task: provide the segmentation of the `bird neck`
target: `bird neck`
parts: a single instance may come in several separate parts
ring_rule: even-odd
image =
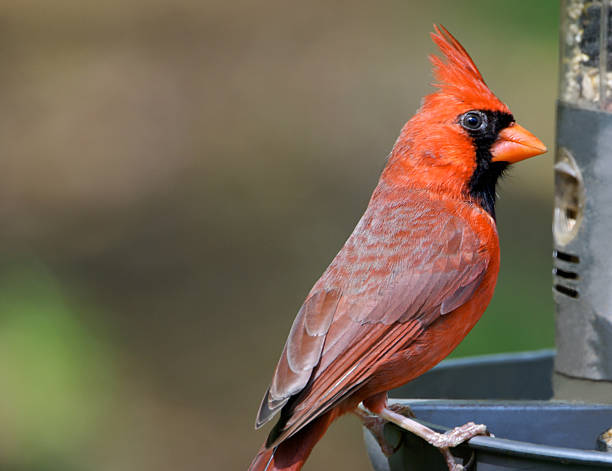
[[[462,177],[458,178],[453,168],[446,165],[435,166],[429,165],[423,165],[421,160],[408,157],[399,157],[397,155],[390,158],[381,176],[381,182],[388,186],[425,192],[429,194],[432,199],[453,199],[459,201],[472,200],[467,183],[470,178],[471,172],[467,170]]]

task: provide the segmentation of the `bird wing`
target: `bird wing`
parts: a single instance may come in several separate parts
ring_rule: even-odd
[[[466,220],[455,213],[443,202],[429,199],[424,192],[392,190],[378,187],[365,213],[346,243],[308,295],[293,324],[270,386],[262,402],[256,423],[257,428],[267,422],[291,400],[290,406],[284,410],[276,431],[271,436],[274,442],[287,437],[352,393],[374,369],[392,355],[406,347],[433,321],[465,303],[479,286],[489,263],[489,257],[484,244]]]

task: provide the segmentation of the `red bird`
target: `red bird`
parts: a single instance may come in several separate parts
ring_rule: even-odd
[[[459,469],[448,449],[475,435],[487,432],[484,426],[470,423],[441,435],[387,407],[387,392],[423,374],[451,353],[481,317],[493,295],[499,268],[499,244],[495,219],[496,182],[510,164],[547,151],[541,141],[516,123],[508,108],[489,89],[467,52],[445,28],[436,26],[431,36],[445,58],[431,56],[437,90],[425,98],[419,111],[402,129],[366,210],[350,237],[309,293],[294,322],[256,420],[256,429],[269,421],[280,411],[280,418],[250,466],[249,471],[298,471],[333,420],[350,410],[365,418],[359,406],[420,436],[442,450],[450,469]]]

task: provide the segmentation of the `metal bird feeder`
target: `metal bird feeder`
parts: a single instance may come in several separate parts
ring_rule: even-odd
[[[476,437],[453,450],[458,462],[468,463],[477,471],[498,471],[524,469],[543,471],[612,469],[612,1],[563,0],[561,9],[561,72],[557,119],[557,141],[555,161],[555,193],[553,227],[553,295],[556,307],[556,351],[533,352],[446,361],[428,373],[391,394],[396,400],[410,406],[419,420],[441,431],[472,421],[486,424],[496,437]],[[397,451],[386,457],[368,430],[364,430],[367,449],[375,471],[446,471],[447,467],[440,453],[421,439],[387,423],[384,430],[386,441]]]

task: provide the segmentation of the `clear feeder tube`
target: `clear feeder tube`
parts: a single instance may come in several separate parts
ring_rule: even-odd
[[[564,102],[585,108],[612,111],[612,60],[610,46],[612,39],[609,35],[610,25],[610,1],[565,0],[562,12],[561,37],[561,94],[560,99]]]

